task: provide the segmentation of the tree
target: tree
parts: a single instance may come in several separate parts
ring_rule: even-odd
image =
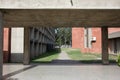
[[[64,46],[69,45],[71,45],[71,28],[57,28],[55,29],[56,35],[56,44],[58,44],[61,48],[61,45],[66,45]]]

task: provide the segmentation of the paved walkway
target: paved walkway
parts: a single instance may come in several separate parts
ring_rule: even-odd
[[[4,76],[4,80],[120,80],[120,67],[119,67],[116,65],[47,65],[33,64],[25,66],[26,65],[18,64],[7,64],[3,66],[4,75],[2,76]]]
[[[64,51],[62,51],[59,55],[58,60],[71,60],[67,53]]]
[[[3,69],[3,75],[4,79],[2,80],[120,80],[120,67],[119,67],[116,65],[110,65],[94,64],[79,64],[79,62],[74,62],[71,60],[70,59],[66,52],[62,51],[59,55],[58,59],[55,61],[59,61],[58,62],[54,63],[54,62],[48,64],[44,64],[40,63],[38,64],[36,63],[28,65],[16,64],[4,64]],[[59,64],[62,63],[63,63],[63,65]],[[60,63],[57,63],[59,62],[60,60]],[[61,62],[62,61],[64,62]]]

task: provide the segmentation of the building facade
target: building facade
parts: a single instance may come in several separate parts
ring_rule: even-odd
[[[109,44],[108,48],[110,53],[116,53],[114,54],[120,53],[120,28],[114,29],[116,28],[110,28],[109,31]]]
[[[102,52],[101,37],[101,28],[74,28],[76,27],[72,28],[72,48],[80,48],[81,52],[88,53],[100,53]],[[120,39],[119,38],[120,36],[116,36],[116,34],[113,36],[112,34],[117,32],[117,34],[120,30],[120,28],[108,28],[109,38],[109,43],[108,47],[109,53],[119,53],[120,49],[119,47],[120,43]],[[117,37],[114,37],[115,36]]]
[[[4,52],[3,57],[4,61],[3,59],[4,62],[9,62],[10,58],[10,51],[11,53],[10,48],[10,43],[11,39],[10,38],[11,34],[9,33],[11,33],[11,29],[7,28],[4,28],[4,31],[3,34],[4,32],[3,37],[3,54]]]
[[[3,46],[4,56],[4,62],[23,62],[24,54],[24,28],[4,28],[4,42]],[[53,49],[54,49],[55,37],[55,33],[53,28],[49,28],[43,27],[39,28],[35,27],[35,28],[30,27],[29,30],[30,31],[29,38],[30,50],[29,48],[30,59],[32,59],[36,58],[44,53]]]

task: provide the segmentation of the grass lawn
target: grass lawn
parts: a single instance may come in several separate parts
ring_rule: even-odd
[[[82,60],[86,61],[97,60],[101,60],[101,54],[95,53],[97,54],[93,53],[95,54],[91,53],[82,53],[81,54],[80,49],[74,49],[68,48],[64,48],[61,50],[65,51],[72,60]],[[109,56],[109,60],[112,61],[114,60],[114,62],[117,58],[118,57],[110,54]]]
[[[40,56],[36,59],[35,59],[31,61],[35,63],[46,62],[51,62],[53,60],[58,58],[59,52],[54,50],[55,51],[47,52],[45,53]]]

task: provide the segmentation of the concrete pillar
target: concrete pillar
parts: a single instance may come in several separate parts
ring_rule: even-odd
[[[31,56],[33,60],[35,57],[35,43],[33,41],[32,48],[32,56]]]
[[[28,27],[25,27],[24,30],[24,53],[23,60],[23,64],[28,65],[30,61],[30,34],[29,36],[30,32],[30,31]]]
[[[42,54],[42,42],[41,44],[40,48],[41,46],[40,50],[40,54]]]
[[[44,44],[42,44],[42,53],[44,53]]]
[[[36,57],[40,56],[39,55],[39,43],[37,43],[36,47],[37,45],[36,50]]]
[[[0,14],[0,80],[2,80],[3,67],[3,17],[1,16],[3,16],[1,11]]]
[[[30,58],[31,60],[34,59],[34,42],[31,42],[30,45],[31,49],[30,47],[30,55],[31,53]]]
[[[102,63],[105,64],[109,64],[109,59],[108,46],[108,28],[106,27],[102,27],[101,31],[102,35],[101,33],[102,39]]]

